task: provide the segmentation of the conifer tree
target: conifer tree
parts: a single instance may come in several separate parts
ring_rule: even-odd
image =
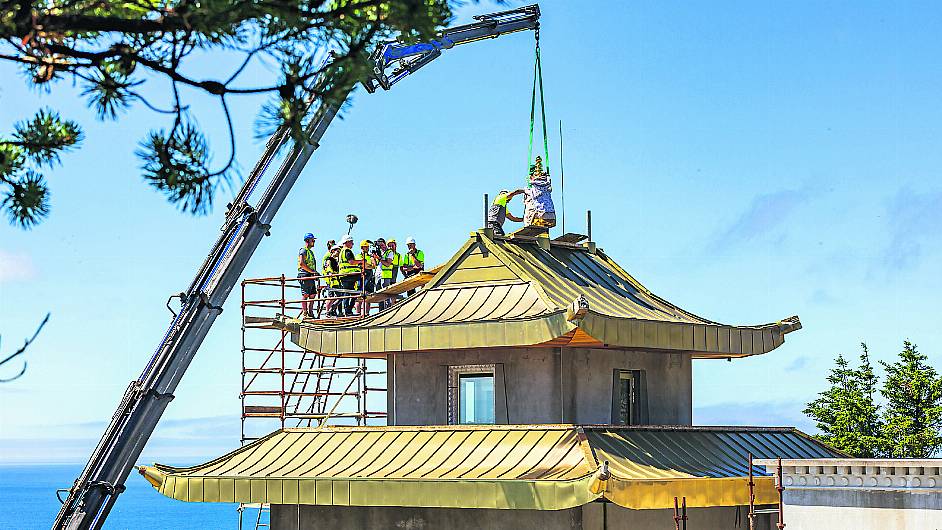
[[[815,420],[818,428],[822,434],[815,436],[820,440],[855,457],[870,458],[883,455],[882,429],[879,406],[875,403],[875,395],[878,381],[869,358],[867,345],[862,343],[862,352],[860,356],[860,366],[854,370],[842,355],[837,356],[836,365],[827,378],[830,388],[820,393],[818,398],[808,404],[803,413]]]
[[[888,445],[888,455],[895,458],[927,458],[935,456],[942,445],[942,378],[927,362],[927,356],[919,352],[916,345],[908,341],[904,341],[904,347],[895,363],[880,362],[886,371],[886,378],[881,392],[886,400],[886,408],[884,416],[883,434]]]
[[[228,187],[237,175],[235,160],[236,126],[228,109],[231,98],[262,94],[270,99],[258,115],[257,134],[265,138],[277,130],[288,131],[296,141],[305,141],[307,108],[325,102],[339,104],[342,95],[365,77],[371,67],[365,58],[378,44],[395,37],[411,43],[428,40],[449,21],[455,0],[177,0],[143,1],[60,0],[0,0],[0,63],[18,66],[27,85],[52,93],[64,85],[80,86],[85,102],[101,120],[121,120],[135,104],[147,108],[163,119],[142,139],[136,153],[140,158],[144,181],[182,210],[198,215],[208,212],[218,191]],[[46,218],[50,210],[50,188],[41,171],[58,162],[61,153],[79,148],[83,133],[78,123],[61,118],[54,108],[44,109],[0,137],[0,212],[15,226],[31,228]],[[196,116],[204,111],[189,103],[202,95],[216,100],[229,132],[226,157],[216,160]],[[208,60],[219,66],[208,77],[203,71]],[[64,108],[75,107],[76,101],[56,101]],[[4,83],[13,83],[15,77],[6,69]],[[19,108],[16,101],[0,100],[6,106]]]

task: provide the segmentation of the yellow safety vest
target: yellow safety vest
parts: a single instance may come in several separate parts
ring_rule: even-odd
[[[348,262],[349,259],[357,259],[352,249],[351,249],[345,247],[341,249],[338,259],[339,267],[339,274],[358,274],[362,271],[359,265],[350,265]]]
[[[313,250],[309,248],[304,248],[303,251],[305,252],[303,261],[305,265],[307,265],[309,269],[316,272],[317,268],[316,261],[316,257]],[[298,271],[301,272],[307,272],[302,269],[299,264]]]
[[[390,259],[392,263],[388,266],[382,264],[382,273],[381,277],[384,279],[392,279],[393,275],[393,270],[401,265],[401,255],[391,249],[387,249],[381,257],[385,260]],[[391,252],[393,256],[389,256]]]
[[[362,253],[357,254],[356,259],[363,260],[366,269],[369,270],[375,269],[375,264],[372,260],[372,256],[364,252],[360,252]]]
[[[331,256],[329,251],[324,256],[322,260],[322,271],[324,275],[333,275],[338,273],[332,265],[330,258]],[[335,277],[329,277],[324,279],[328,287],[339,287],[339,278]]]

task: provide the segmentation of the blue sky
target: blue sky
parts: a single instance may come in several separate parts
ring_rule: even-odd
[[[937,324],[942,232],[942,55],[938,38],[942,9],[935,3],[822,2],[673,4],[544,2],[541,38],[550,129],[563,120],[565,139],[567,229],[582,229],[585,209],[592,208],[595,240],[651,290],[687,309],[716,321],[755,325],[799,314],[805,327],[772,353],[743,361],[697,361],[694,376],[695,420],[701,423],[791,424],[811,428],[799,411],[820,389],[837,353],[855,355],[864,340],[876,359],[892,359],[905,337],[917,342],[938,368],[942,337]],[[86,126],[86,144],[47,176],[53,192],[51,218],[27,233],[0,223],[0,332],[7,352],[51,309],[52,321],[30,352],[27,376],[0,388],[0,459],[78,461],[84,458],[130,380],[138,376],[169,322],[165,298],[186,287],[217,234],[223,210],[199,219],[180,214],[142,183],[134,149],[149,127],[165,126],[163,117],[137,107],[118,122],[97,122],[67,81],[48,94],[33,92],[10,66],[0,64],[0,123],[4,131],[45,105]],[[531,34],[519,34],[456,48],[388,93],[357,94],[346,115],[331,128],[248,269],[246,277],[291,274],[300,237],[309,230],[323,237],[340,235],[345,213],[357,212],[360,236],[415,236],[431,262],[444,262],[480,223],[481,194],[523,181],[533,54]],[[239,340],[238,297],[233,295],[178,390],[145,460],[209,456],[238,445]],[[262,147],[252,129],[260,99],[233,100],[240,166],[250,169]],[[207,99],[191,100],[222,161],[227,155],[224,122]],[[203,58],[196,69],[206,77],[220,75],[229,58]],[[488,3],[462,8],[459,19],[492,10]]]

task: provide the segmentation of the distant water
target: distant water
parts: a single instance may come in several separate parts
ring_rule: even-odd
[[[237,504],[207,503],[189,503],[173,500],[161,495],[135,471],[127,480],[127,491],[120,496],[104,527],[109,530],[137,530],[190,529],[197,530],[238,529]],[[61,505],[54,494],[57,488],[68,487],[82,470],[82,466],[72,465],[0,465],[0,529],[49,529]],[[254,530],[254,518],[251,524],[245,523],[244,529]]]

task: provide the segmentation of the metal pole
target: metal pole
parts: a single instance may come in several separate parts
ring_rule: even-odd
[[[674,500],[674,513],[673,518],[675,526],[675,530],[680,530],[680,519],[678,503],[678,499],[675,495]]]
[[[593,241],[592,236],[592,221],[591,210],[587,210],[586,214],[587,230],[588,241],[591,242]]]
[[[483,214],[483,227],[488,229],[488,218],[489,200],[489,196],[486,192],[484,195]]]
[[[241,324],[241,355],[242,363],[241,386],[242,392],[240,392],[241,409],[241,432],[240,445],[244,444],[246,436],[245,396],[244,392],[246,383],[246,329],[245,325],[246,309],[246,283],[244,280],[241,284],[242,297],[241,310],[242,319]],[[240,508],[240,530],[241,528],[241,520],[242,514]]]
[[[777,480],[776,489],[778,492],[779,497],[778,514],[778,521],[776,525],[779,530],[781,530],[785,528],[783,508],[783,493],[785,489],[783,483],[781,458],[779,458],[777,464]]]
[[[563,234],[566,234],[565,225],[565,205],[564,182],[563,150],[563,135],[562,122],[560,119],[559,124],[559,131],[560,153],[559,157],[560,171],[560,190],[561,206],[560,210],[561,228]]]
[[[687,523],[688,515],[687,517],[686,497],[682,498],[681,514],[682,530],[687,530]]]
[[[287,404],[286,399],[285,360],[286,354],[285,342],[286,336],[286,331],[282,328],[281,333],[280,349],[281,359],[280,369],[281,387],[281,411],[280,418],[281,428],[285,429],[285,420]],[[282,315],[286,315],[286,293],[285,276],[283,273],[280,278],[281,298],[280,302]]]
[[[748,479],[749,497],[748,520],[749,530],[755,530],[755,509],[754,505],[755,497],[754,490],[753,467],[753,456],[751,452],[748,455]]]

